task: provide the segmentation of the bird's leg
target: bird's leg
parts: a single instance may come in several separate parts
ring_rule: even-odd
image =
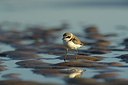
[[[75,59],[77,59],[78,49],[76,49],[76,52]]]
[[[76,54],[80,53],[79,52],[77,48],[76,50]]]
[[[65,62],[68,55],[68,48],[66,48],[66,54],[64,58],[64,60]]]

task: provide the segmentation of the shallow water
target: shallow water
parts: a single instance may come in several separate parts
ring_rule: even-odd
[[[0,76],[1,74],[0,80],[4,80],[7,78],[3,78],[2,75],[11,74],[9,73],[14,73],[19,74],[18,78],[24,80],[33,81],[40,82],[44,82],[42,83],[46,82],[50,82],[48,81],[53,82],[59,84],[64,84],[64,80],[63,82],[60,78],[55,77],[57,78],[51,77],[52,78],[48,77],[48,78],[41,75],[35,74],[31,71],[33,69],[25,68],[18,68],[18,65],[14,64],[19,61],[17,60],[12,60],[8,58],[1,58],[7,61],[4,61],[4,64],[1,65],[6,65],[8,69],[8,70],[1,72]]]
[[[119,43],[121,43],[124,38],[128,37],[128,26],[127,21],[128,23],[128,16],[127,18],[128,12],[128,8],[126,4],[125,6],[118,4],[120,5],[111,6],[107,5],[103,6],[104,5],[96,6],[98,5],[94,6],[89,5],[87,6],[82,4],[82,7],[80,4],[83,0],[80,0],[79,4],[78,2],[78,1],[73,2],[73,0],[68,1],[66,0],[67,1],[60,0],[62,1],[54,0],[57,2],[51,2],[44,0],[38,0],[36,1],[32,0],[31,2],[28,0],[28,2],[21,1],[13,0],[11,1],[11,2],[8,0],[4,1],[0,1],[0,12],[1,10],[0,17],[0,21],[3,25],[3,29],[13,29],[17,28],[20,30],[22,30],[26,28],[26,26],[37,25],[35,24],[42,25],[43,25],[49,28],[46,29],[50,29],[50,27],[55,27],[59,26],[62,22],[68,22],[70,25],[70,29],[67,29],[58,34],[58,38],[56,42],[62,44],[61,37],[63,32],[68,31],[75,33],[82,34],[83,34],[83,30],[82,26],[95,25],[99,27],[100,32],[104,34],[111,33],[116,33],[120,36],[116,37],[108,38],[108,40],[111,40],[113,46],[118,46],[115,48],[124,48],[121,44],[119,47]],[[3,75],[11,73],[16,73],[20,74],[19,78],[23,80],[31,80],[41,82],[53,82],[61,84],[65,84],[65,83],[62,78],[54,77],[46,77],[42,75],[36,74],[33,73],[30,68],[17,68],[19,67],[15,63],[19,61],[20,60],[13,60],[9,58],[1,58],[3,61],[2,65],[6,65],[8,70],[2,71],[0,74],[0,80],[2,80],[7,79],[2,77]],[[122,61],[119,60],[122,60],[114,57],[119,56],[128,53],[127,51],[113,51],[110,53],[105,54],[101,54],[99,55],[104,57],[104,59],[100,61],[97,62],[119,62],[122,64],[127,66],[128,64]],[[56,58],[60,56],[45,54],[42,53],[38,55],[42,57],[39,59],[47,63],[54,64],[59,63],[64,61]],[[128,74],[128,68],[126,67],[108,67],[114,70],[119,70],[117,73],[119,74],[118,78],[123,78],[128,79],[128,76],[125,74]],[[98,70],[99,71],[103,70],[86,68],[80,68],[86,70],[81,77],[86,78],[91,78],[95,75],[99,74]],[[13,50],[15,49],[9,45],[1,43],[0,42],[0,46],[1,52]],[[116,28],[120,26],[124,26],[124,29],[121,28],[119,29]],[[118,2],[123,2],[124,4],[123,0],[118,0]],[[6,21],[13,22],[11,23],[7,23]],[[86,46],[85,48],[81,48],[83,49],[87,49]],[[114,0],[113,0],[113,1],[117,2]]]

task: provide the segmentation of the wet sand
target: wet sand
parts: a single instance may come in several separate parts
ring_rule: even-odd
[[[127,39],[121,39],[119,40],[123,42],[121,43],[117,42],[117,46],[112,45],[113,41],[108,38],[113,38],[113,39],[121,35],[117,34],[119,33],[108,34],[104,34],[100,32],[98,27],[91,26],[86,28],[83,28],[84,32],[85,33],[81,34],[77,33],[78,37],[88,44],[86,44],[86,46],[80,49],[78,54],[76,55],[75,55],[74,51],[70,50],[66,59],[66,61],[64,61],[65,53],[66,53],[65,46],[61,43],[56,43],[57,39],[59,39],[63,37],[56,34],[60,34],[66,30],[66,26],[57,28],[45,29],[47,28],[36,26],[38,27],[27,28],[23,31],[15,30],[7,30],[1,29],[0,34],[0,44],[1,48],[0,57],[0,70],[1,74],[0,79],[0,84],[3,85],[58,85],[82,85],[86,84],[97,85],[126,85],[128,82],[127,70],[128,64],[127,43],[128,43]],[[125,47],[124,48],[120,48],[119,49],[120,45]],[[77,56],[77,60],[75,57]],[[60,81],[57,80],[59,79]],[[54,82],[52,83],[49,82]]]

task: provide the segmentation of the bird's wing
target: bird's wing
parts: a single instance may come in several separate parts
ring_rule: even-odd
[[[79,38],[78,39],[75,35],[72,40],[73,43],[77,44],[81,44],[82,46],[82,43]]]

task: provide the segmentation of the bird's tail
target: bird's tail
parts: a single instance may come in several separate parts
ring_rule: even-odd
[[[87,43],[82,41],[82,45],[84,46],[88,44]]]
[[[87,45],[91,45],[95,43],[84,42],[82,41],[83,46]]]

